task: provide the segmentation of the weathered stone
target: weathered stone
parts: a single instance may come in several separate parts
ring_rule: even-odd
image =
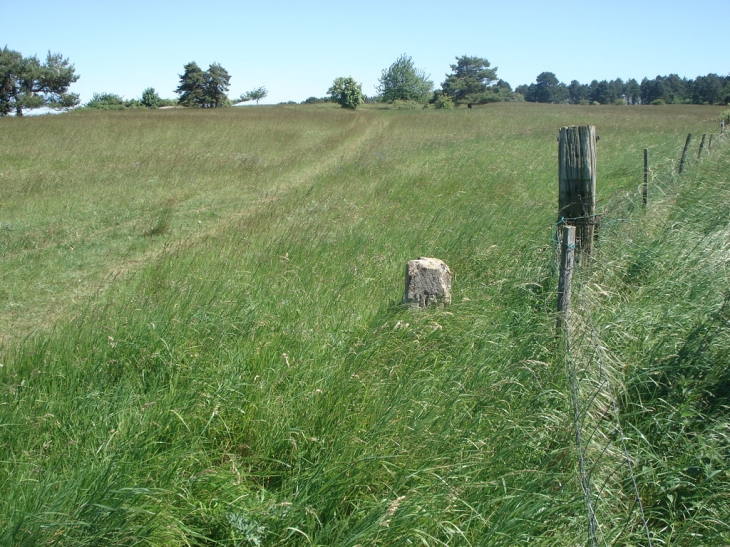
[[[406,268],[405,293],[404,303],[423,308],[432,305],[444,306],[451,303],[451,272],[448,266],[441,260],[434,258],[420,257],[419,259],[409,261]]]

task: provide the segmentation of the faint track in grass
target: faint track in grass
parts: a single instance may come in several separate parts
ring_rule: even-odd
[[[147,239],[148,247],[141,252],[132,251],[130,244],[107,247],[97,267],[65,270],[62,279],[55,279],[43,284],[45,291],[35,291],[31,299],[13,301],[9,298],[0,315],[0,346],[11,347],[28,336],[51,331],[59,322],[69,321],[96,298],[105,293],[112,284],[133,275],[147,264],[159,259],[169,249],[194,248],[196,244],[219,233],[244,218],[259,213],[265,208],[276,207],[290,194],[316,185],[319,177],[356,157],[360,149],[379,138],[389,125],[388,120],[366,113],[358,114],[345,140],[340,131],[325,136],[322,140],[327,152],[320,157],[306,158],[287,156],[265,168],[263,176],[271,178],[267,187],[250,190],[249,198],[230,203],[222,201],[220,188],[212,188],[177,200],[171,208],[173,220],[196,229],[171,228],[167,234]],[[154,216],[147,211],[121,222],[91,230],[65,246],[69,253],[76,247],[109,241],[109,234],[116,232],[129,234],[130,239],[145,237],[144,233],[154,221]],[[50,239],[30,249],[22,249],[12,255],[18,267],[0,271],[0,280],[8,280],[14,275],[22,282],[27,277],[22,270],[31,262],[44,262],[44,257],[64,247],[58,240]],[[200,224],[197,218],[202,213],[212,214]]]

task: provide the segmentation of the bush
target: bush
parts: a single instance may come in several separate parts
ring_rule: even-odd
[[[410,110],[422,108],[423,104],[415,100],[395,100],[384,105],[384,109],[389,110],[391,109],[396,110]]]
[[[163,100],[157,93],[154,88],[148,88],[144,90],[142,95],[141,102],[142,105],[148,108],[158,108],[163,105]]]
[[[94,93],[91,100],[83,106],[87,107],[85,108],[108,110],[121,110],[125,108],[125,102],[121,96],[111,93]]]
[[[328,91],[328,95],[332,98],[332,101],[340,104],[342,108],[354,109],[364,102],[361,85],[355,82],[355,80],[351,77],[346,78],[340,77],[335,79],[332,85]]]
[[[438,109],[454,109],[455,105],[451,98],[445,95],[441,95],[436,99],[434,103],[434,107]]]
[[[121,110],[146,107],[145,106],[144,102],[136,99],[125,100],[119,95],[111,93],[94,93],[91,100],[83,106],[83,108],[103,110]]]
[[[434,92],[432,99],[428,102],[438,109],[453,109],[456,105],[452,99],[449,95],[440,90]]]
[[[513,92],[501,92],[499,95],[501,102],[525,102],[524,94]]]
[[[657,106],[665,105],[667,103],[662,99],[655,99],[649,104]]]

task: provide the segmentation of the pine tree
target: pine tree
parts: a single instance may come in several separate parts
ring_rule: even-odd
[[[180,77],[180,84],[175,91],[179,96],[179,104],[183,106],[194,107],[205,107],[205,74],[195,62],[191,62],[184,66],[184,72]]]
[[[204,93],[206,100],[206,106],[210,108],[217,108],[225,106],[230,106],[230,102],[226,94],[229,88],[230,76],[228,72],[219,63],[213,63],[205,73],[205,80]]]
[[[57,109],[71,108],[79,103],[79,95],[67,92],[70,84],[76,82],[80,76],[75,74],[74,66],[59,54],[48,53],[46,60],[43,64],[36,56],[24,57],[19,52],[10,50],[6,47],[0,50],[0,116],[9,115],[14,109],[16,116],[22,116],[24,110],[45,107]]]
[[[473,104],[479,104],[484,99],[489,85],[498,79],[496,73],[496,68],[492,69],[488,60],[483,58],[466,56],[458,57],[456,65],[450,65],[452,72],[442,84],[443,93],[449,96],[455,104],[466,104],[470,109]]]
[[[183,106],[206,108],[217,108],[232,105],[226,94],[229,88],[230,75],[220,64],[216,63],[211,64],[207,71],[203,71],[194,61],[184,66],[184,72],[180,77],[180,84],[176,90],[179,95],[179,104]]]

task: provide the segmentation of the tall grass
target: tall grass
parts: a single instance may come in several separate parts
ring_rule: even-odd
[[[3,199],[4,349],[0,374],[0,541],[12,545],[352,545],[573,545],[585,542],[585,508],[575,469],[570,389],[564,374],[562,344],[553,331],[554,277],[551,228],[555,220],[555,139],[560,125],[595,123],[599,129],[601,192],[607,196],[633,195],[640,177],[641,149],[648,147],[668,165],[689,132],[715,126],[711,108],[652,109],[495,105],[472,111],[343,111],[331,108],[250,108],[217,112],[97,113],[2,122]],[[405,261],[423,255],[443,258],[456,273],[454,305],[417,314],[400,306]],[[635,249],[616,223],[606,230],[606,258],[587,287],[605,286]],[[627,390],[622,409],[641,431],[646,409],[634,394],[646,386],[638,362],[626,357]],[[674,542],[680,516],[648,503],[657,537]],[[600,332],[617,356],[631,327]],[[610,327],[622,309],[609,304],[594,321]],[[714,518],[725,508],[723,489],[712,485]],[[627,501],[607,500],[609,514],[622,519]],[[662,459],[646,457],[645,490]],[[702,544],[691,525],[675,544]],[[659,445],[638,446],[631,450],[661,454]],[[656,206],[657,227],[666,208]],[[719,525],[711,538],[727,538]]]
[[[728,226],[727,141],[696,165],[680,181],[672,174],[666,177],[658,203],[647,212],[633,217],[630,222],[615,226],[598,259],[601,265],[583,280],[581,292],[614,368],[619,371],[625,390],[619,401],[629,432],[629,448],[639,472],[640,493],[647,510],[648,523],[659,539],[671,544],[724,545],[730,536],[728,523],[730,480],[725,462],[730,451],[728,386],[728,280],[726,271]]]

